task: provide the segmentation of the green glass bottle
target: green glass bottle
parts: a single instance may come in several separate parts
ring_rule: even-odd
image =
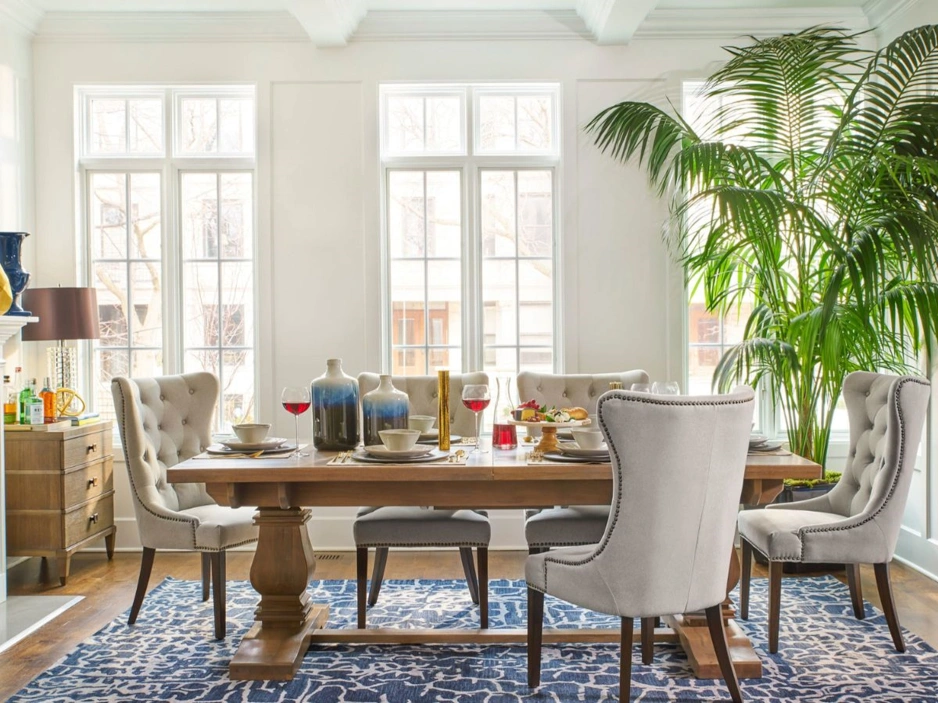
[[[19,414],[19,424],[29,424],[28,407],[29,400],[35,395],[35,379],[30,379],[25,386],[20,392],[19,397],[20,401]]]

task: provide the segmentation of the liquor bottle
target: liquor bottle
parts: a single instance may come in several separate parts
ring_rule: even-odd
[[[49,377],[45,377],[44,382],[44,386],[39,395],[43,403],[43,414],[44,422],[48,423],[55,422],[56,418],[56,395],[55,391],[51,389],[51,381]]]
[[[33,379],[28,381],[19,394],[19,424],[29,424],[28,409],[28,403],[35,393],[34,391],[35,385],[35,379]]]
[[[17,419],[17,397],[13,386],[12,385],[10,376],[5,375],[3,379],[4,383],[3,394],[4,392],[4,424],[15,424]]]
[[[21,367],[15,367],[15,371],[10,389],[7,398],[7,402],[14,405],[14,415],[13,424],[19,424],[21,415],[21,405],[19,400],[22,369]]]

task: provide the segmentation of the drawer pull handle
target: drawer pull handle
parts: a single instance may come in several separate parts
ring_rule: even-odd
[[[97,513],[92,514],[89,519],[91,523],[96,524],[98,523],[99,519],[99,514]]]
[[[88,480],[88,487],[90,488],[99,486],[98,485],[98,481],[99,481],[98,477],[94,477],[89,479]]]
[[[99,446],[95,443],[92,444],[87,446],[87,453],[92,453],[97,451],[98,447]]]

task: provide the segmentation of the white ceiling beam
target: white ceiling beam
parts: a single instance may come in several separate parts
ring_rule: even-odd
[[[35,34],[44,12],[27,0],[0,0],[0,19],[4,25],[8,24],[18,30],[31,36]]]
[[[628,44],[631,39],[647,17],[657,6],[659,0],[578,0],[577,12],[589,28],[598,44]]]
[[[317,47],[344,47],[368,11],[361,0],[288,0],[287,8],[299,22]]]

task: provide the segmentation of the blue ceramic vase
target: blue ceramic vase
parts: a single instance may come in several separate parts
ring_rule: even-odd
[[[4,314],[12,316],[30,316],[30,312],[23,309],[19,302],[20,295],[26,288],[31,275],[22,269],[20,258],[23,240],[29,235],[23,232],[0,232],[0,263],[10,282],[12,295],[12,303],[9,310]]]
[[[394,388],[390,375],[380,375],[378,388],[362,396],[363,434],[364,446],[381,445],[382,440],[379,434],[380,430],[393,429],[407,429],[408,425],[409,405],[407,394]]]
[[[311,383],[311,391],[313,422],[313,444],[317,450],[344,450],[353,449],[358,445],[359,433],[358,420],[359,386],[357,380],[345,374],[342,369],[341,359],[328,359],[326,372]]]

